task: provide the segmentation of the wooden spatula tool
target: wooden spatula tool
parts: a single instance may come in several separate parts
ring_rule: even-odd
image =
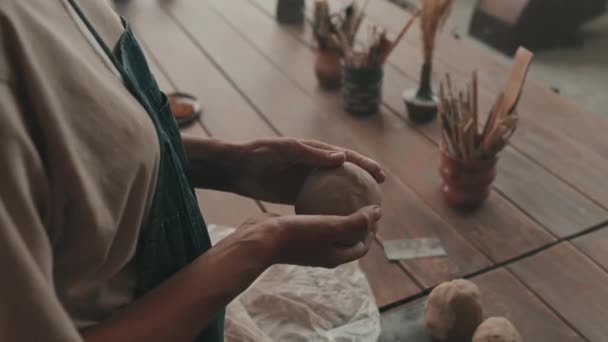
[[[534,54],[521,46],[517,51],[513,62],[510,74],[509,79],[504,90],[504,97],[499,109],[499,116],[503,117],[508,114],[511,114],[519,101],[524,83]]]

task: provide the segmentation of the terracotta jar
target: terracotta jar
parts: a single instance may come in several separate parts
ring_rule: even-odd
[[[342,83],[342,76],[341,57],[339,51],[335,49],[323,49],[318,51],[316,58],[314,69],[315,70],[315,74],[321,87],[328,90],[336,89],[340,87]]]
[[[490,193],[492,184],[496,175],[496,170],[497,156],[492,159],[484,160],[465,161],[455,159],[441,149],[440,169],[441,183],[441,190],[444,200],[452,207],[463,209],[474,209],[483,203],[488,197]]]

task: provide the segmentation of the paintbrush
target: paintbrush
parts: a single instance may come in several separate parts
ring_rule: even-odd
[[[512,113],[519,100],[526,77],[534,54],[521,46],[517,51],[512,65],[510,75],[504,91],[504,99],[499,110],[500,116],[501,117]]]
[[[464,91],[454,91],[451,78],[449,72],[445,76],[445,80],[440,83],[439,92],[439,114],[442,143],[448,153],[455,158],[465,161],[471,161],[477,159],[491,159],[503,149],[516,130],[518,118],[514,108],[521,93],[521,89],[529,63],[529,57],[520,57],[519,65],[515,67],[506,90],[500,93],[488,116],[485,121],[482,132],[478,133],[479,118],[478,113],[478,86],[477,71],[472,72],[471,81],[466,87]],[[507,98],[505,94],[510,94]]]
[[[410,28],[415,21],[421,13],[420,9],[416,9],[412,15],[405,24],[397,36],[393,41],[390,46],[385,53],[383,58],[383,62],[385,62],[394,49],[401,40],[405,34]]]
[[[466,86],[464,91],[454,91],[451,78],[449,72],[445,76],[445,80],[440,83],[439,96],[441,138],[447,152],[455,158],[467,161],[478,159],[491,159],[504,149],[516,130],[518,118],[515,108],[521,96],[522,90],[533,55],[527,49],[521,48],[517,52],[508,80],[503,91],[500,92],[488,115],[485,120],[481,133],[478,132],[479,125],[478,82],[477,71],[473,71],[470,83]]]
[[[360,8],[359,13],[359,14],[355,20],[354,21],[354,30],[353,30],[355,34],[357,33],[360,26],[364,18],[365,14],[365,12],[370,2],[370,0],[366,0]]]

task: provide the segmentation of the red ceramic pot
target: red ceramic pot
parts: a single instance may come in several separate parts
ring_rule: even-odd
[[[452,207],[464,209],[472,209],[477,207],[483,203],[488,197],[490,193],[492,184],[496,175],[496,170],[497,156],[492,159],[467,161],[456,159],[449,155],[442,148],[440,162],[441,190],[444,200]]]
[[[323,49],[318,51],[316,58],[314,69],[319,83],[322,88],[329,90],[336,89],[340,87],[342,83],[342,69],[340,61],[341,57],[339,51],[335,49]]]

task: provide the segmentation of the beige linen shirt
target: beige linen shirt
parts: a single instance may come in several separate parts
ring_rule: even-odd
[[[62,0],[0,0],[0,341],[81,341],[78,330],[98,323],[132,300],[134,275],[131,263],[139,234],[154,192],[159,158],[158,141],[154,127],[147,114],[102,57],[95,45],[86,36]],[[115,45],[123,31],[119,18],[105,0],[79,0],[80,5],[109,47]]]

